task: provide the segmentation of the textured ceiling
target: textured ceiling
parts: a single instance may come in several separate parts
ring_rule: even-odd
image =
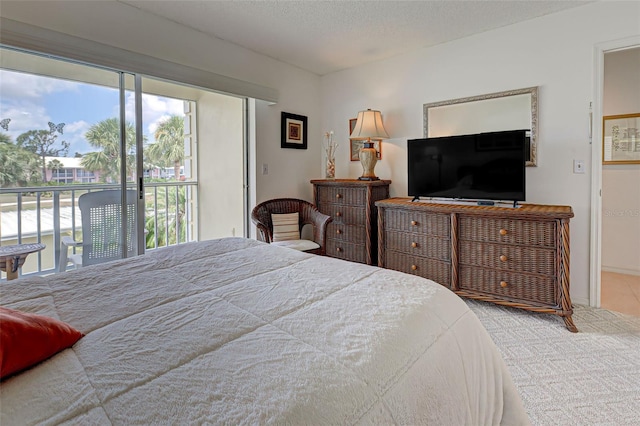
[[[485,0],[463,1],[276,1],[171,1],[121,0],[121,2],[284,62],[321,75],[390,57],[423,47],[431,46],[585,4],[581,1],[491,1]]]

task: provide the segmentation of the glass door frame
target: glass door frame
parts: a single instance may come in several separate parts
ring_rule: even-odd
[[[135,154],[136,162],[134,185],[136,186],[137,194],[136,224],[137,254],[144,254],[146,246],[145,236],[144,232],[145,228],[145,195],[143,171],[143,145],[142,100],[142,78],[140,74],[134,73],[135,124],[136,144]],[[124,84],[121,84],[120,89],[121,102],[120,103],[121,125],[121,164],[125,165],[121,170],[121,182],[123,183],[124,189],[121,194],[122,216],[122,235],[125,236],[127,231],[125,222],[126,214],[126,151],[122,148],[126,147],[126,122],[124,118],[125,113],[124,90]],[[126,237],[123,246],[123,258],[126,258],[127,248]],[[124,83],[123,79],[120,83]]]

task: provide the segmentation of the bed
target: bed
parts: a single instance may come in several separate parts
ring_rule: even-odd
[[[32,277],[1,283],[0,306],[45,315],[64,321],[85,335],[72,346],[43,362],[0,382],[0,424],[274,424],[436,424],[441,425],[528,424],[527,416],[500,354],[481,324],[465,303],[446,288],[428,280],[398,272],[304,253],[243,238],[228,238],[161,248],[145,255],[45,277]]]

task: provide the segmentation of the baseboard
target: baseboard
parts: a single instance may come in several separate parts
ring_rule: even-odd
[[[588,306],[590,306],[590,303],[588,298],[573,298],[572,296],[572,304]]]
[[[609,267],[603,266],[601,267],[601,271],[606,272],[610,272],[629,275],[640,276],[640,270],[636,270],[621,268]]]

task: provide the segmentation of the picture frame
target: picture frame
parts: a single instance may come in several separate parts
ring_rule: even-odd
[[[359,152],[362,148],[365,141],[358,139],[350,139],[350,161],[359,161]],[[373,146],[376,150],[377,156],[377,160],[382,160],[382,139],[372,139]],[[353,132],[357,119],[349,119],[349,136]]]
[[[281,148],[307,149],[307,117],[300,115],[285,112],[281,112]]]
[[[621,164],[640,164],[640,113],[618,115],[603,116],[603,124],[602,157],[604,165]]]

